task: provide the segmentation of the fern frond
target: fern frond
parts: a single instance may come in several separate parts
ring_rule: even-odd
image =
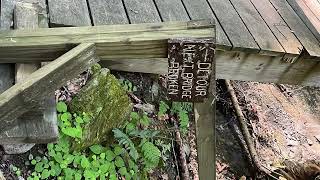
[[[142,146],[141,150],[146,163],[145,164],[147,169],[157,167],[159,163],[161,155],[161,151],[152,143],[150,142],[145,142]]]
[[[131,140],[128,135],[124,133],[120,130],[116,128],[117,129],[113,129],[114,136],[118,141],[120,145],[122,145],[127,146],[129,151],[129,155],[136,161],[139,157],[139,155],[137,149],[136,149],[134,144]]]

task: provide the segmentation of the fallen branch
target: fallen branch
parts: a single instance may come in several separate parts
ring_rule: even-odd
[[[271,175],[271,171],[263,166],[261,164],[258,158],[258,156],[255,150],[251,136],[248,129],[247,125],[245,121],[245,118],[240,107],[239,103],[234,90],[231,84],[230,80],[225,80],[225,82],[227,89],[230,94],[232,102],[236,112],[240,126],[241,131],[242,133],[249,152],[252,160],[254,164],[259,171],[263,172],[268,175]]]
[[[180,164],[181,174],[180,176],[182,180],[189,180],[189,172],[186,157],[184,150],[182,141],[180,131],[178,130],[176,130],[175,134],[176,138],[176,142],[178,147],[179,153],[179,160]],[[175,119],[172,119],[172,123],[173,122],[176,129],[178,129],[178,127],[177,123]]]

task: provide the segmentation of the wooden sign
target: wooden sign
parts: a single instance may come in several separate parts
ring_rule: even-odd
[[[168,42],[168,59],[169,65],[168,69],[167,84],[168,95],[170,99],[174,101],[187,102],[203,102],[208,96],[210,81],[212,70],[213,62],[215,51],[215,44],[214,39],[170,39]]]

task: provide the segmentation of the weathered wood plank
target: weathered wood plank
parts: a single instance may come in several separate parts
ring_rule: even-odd
[[[294,63],[283,62],[282,57],[275,57],[256,54],[233,52],[217,51],[216,58],[216,77],[219,79],[224,79],[248,81],[265,82],[270,82],[284,84],[298,84],[308,86],[320,86],[320,62],[313,59],[307,59],[303,57],[298,58]],[[101,61],[101,64],[106,67],[115,70],[134,72],[161,74],[167,74],[168,63],[166,58],[161,58],[157,59],[151,59],[137,60],[135,61],[131,59]]]
[[[320,40],[320,21],[317,17],[305,3],[304,0],[287,0],[287,1],[295,11],[298,15],[304,22],[307,26],[312,32],[318,40],[319,42]]]
[[[251,52],[259,52],[260,50],[259,46],[257,44],[247,28],[230,2],[231,1],[212,0],[208,0],[218,20],[225,31],[231,42],[233,46],[233,50],[237,50]]]
[[[269,0],[277,11],[279,13],[286,23],[294,33],[297,37],[306,50],[311,56],[315,56],[319,57],[320,55],[319,40],[318,42],[316,38],[313,34],[306,26],[304,23],[295,12],[289,4],[285,1],[281,0],[282,1],[276,0]]]
[[[98,25],[117,24],[125,24],[129,23],[124,6],[123,2],[119,0],[88,0],[94,25]]]
[[[276,10],[268,0],[251,0],[251,1],[255,7],[259,12],[273,33],[277,38],[286,52],[286,53],[295,55],[299,55],[302,51],[303,47],[299,41],[295,36],[293,33],[283,20],[279,14]]]
[[[186,8],[188,13],[190,16],[192,20],[207,19],[213,19],[216,25],[216,33],[217,49],[227,50],[231,50],[232,49],[232,45],[228,39],[227,35],[226,34],[222,28],[219,21],[218,22],[210,7],[206,0],[196,0],[198,1],[190,0],[182,0]]]
[[[158,9],[163,21],[185,21],[190,20],[190,19],[183,5],[181,0],[155,0],[156,5]]]
[[[90,43],[84,43],[79,45],[67,53],[31,74],[28,79],[22,82],[18,83],[7,90],[0,95],[0,132],[10,129],[16,125],[16,119],[26,112],[33,108],[42,103],[42,99],[46,97],[64,84],[64,83],[73,78],[98,61],[98,58],[95,53],[95,48],[94,44]]]
[[[307,6],[311,10],[318,20],[320,20],[320,2],[319,2],[316,0],[303,0],[303,1]]]
[[[73,1],[67,0],[48,0],[49,12],[50,16],[50,26],[54,27],[69,26],[89,26],[91,25],[91,21],[87,4],[86,0],[71,0]]]
[[[31,32],[27,30],[19,30],[3,32],[0,33],[0,63],[11,62],[29,62],[50,61],[57,57],[56,51],[60,53],[62,50],[68,48],[68,45],[78,44],[84,42],[97,44],[97,52],[101,59],[142,58],[162,58],[167,57],[167,40],[171,38],[187,37],[194,38],[205,38],[214,36],[214,25],[207,21],[192,21],[188,22],[171,22],[151,24],[119,25],[113,25],[89,27],[78,27],[39,29],[35,31]]]
[[[215,104],[214,100],[216,89],[215,77],[212,77],[211,88],[211,92],[208,99],[203,103],[198,103],[194,104],[194,108],[196,125],[197,146],[199,167],[199,179],[216,179],[216,151],[215,144],[216,140],[215,129]]]
[[[55,99],[53,93],[51,93],[52,95],[45,98],[44,103],[45,108],[41,111],[30,111],[19,117],[19,122],[20,130],[25,132],[23,141],[13,141],[8,138],[7,141],[11,143],[23,142],[26,143],[48,143],[56,141],[58,137],[57,118],[56,113]],[[49,22],[45,19],[38,18],[38,11],[45,11],[34,4],[17,2],[14,11],[14,24],[15,29],[35,29],[40,26],[44,27],[48,27],[48,25],[44,24]],[[16,64],[16,83],[23,82],[27,77],[42,66],[39,64]]]
[[[161,22],[161,19],[158,12],[153,0],[124,0],[124,3],[129,17],[130,23],[134,24],[141,23],[152,23]]]
[[[39,15],[38,13],[39,21],[39,27],[48,27],[47,16],[46,0],[1,0],[0,2],[1,6],[0,15],[0,27],[7,29],[13,28],[14,24],[13,23],[13,11],[16,3],[19,2],[30,3],[37,7],[38,9]]]
[[[251,0],[231,0],[231,2],[235,8],[242,20],[243,21],[250,32],[250,33],[258,44],[261,50],[260,51],[261,54],[272,54],[276,55],[280,54],[284,54],[284,50],[274,35],[260,15],[253,5],[250,1]]]

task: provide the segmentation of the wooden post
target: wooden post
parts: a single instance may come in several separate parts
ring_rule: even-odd
[[[214,101],[215,91],[215,64],[214,60],[215,48],[215,38],[201,39],[187,39],[175,39],[169,40],[168,51],[168,68],[167,85],[168,95],[171,100],[183,102],[195,102],[194,108],[196,125],[196,128],[198,153],[199,175],[200,179],[215,179],[215,118],[215,105]]]
[[[203,103],[194,103],[194,107],[196,126],[197,141],[198,151],[198,158],[199,178],[200,180],[204,179],[204,180],[208,179],[216,180],[216,151],[215,144],[216,140],[215,129],[215,114],[216,110],[215,101],[216,86],[215,79],[215,68],[213,67],[212,79],[210,87],[210,92],[208,100]]]
[[[95,48],[94,44],[90,43],[84,43],[79,45],[59,58],[53,61],[47,65],[41,68],[33,73],[25,80],[16,84],[0,95],[0,132],[7,130],[11,128],[17,124],[17,118],[21,116],[21,115],[35,107],[39,107],[43,101],[43,98],[47,97],[51,93],[62,86],[69,80],[75,77],[94,64],[99,60],[95,53]]]

